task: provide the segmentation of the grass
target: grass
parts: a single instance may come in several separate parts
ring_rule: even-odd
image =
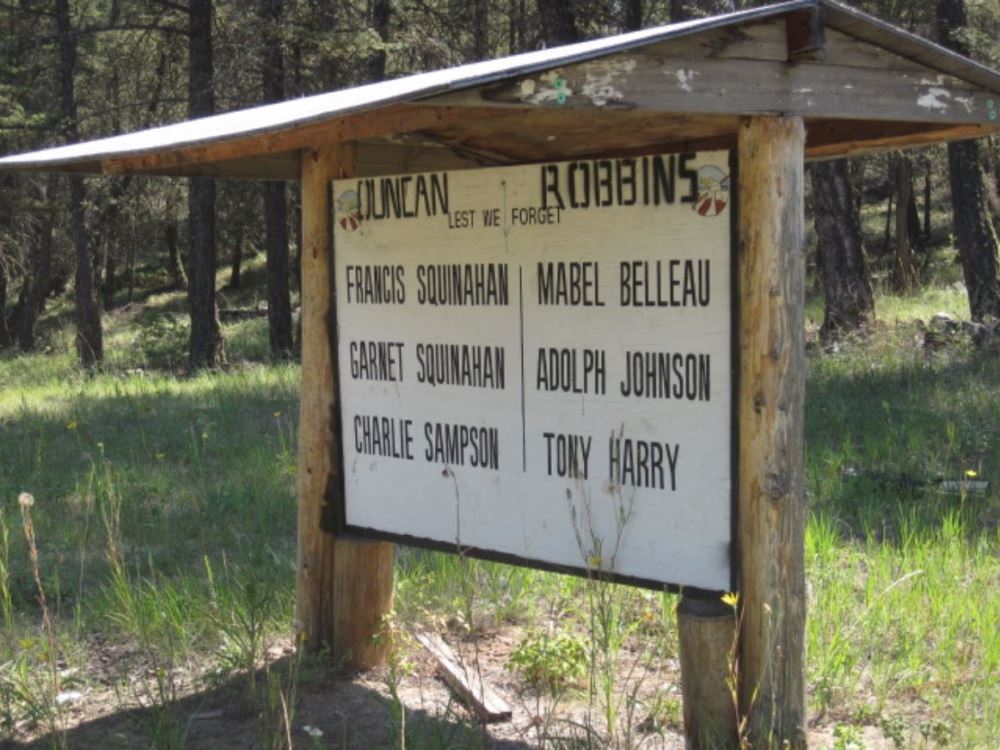
[[[65,722],[45,672],[53,665],[62,676],[61,693],[95,687],[94,657],[113,644],[110,678],[123,708],[139,705],[152,708],[140,728],[144,746],[181,747],[187,743],[190,719],[177,703],[198,688],[190,677],[223,685],[235,675],[252,676],[244,695],[260,725],[261,746],[283,747],[294,721],[299,669],[259,673],[268,646],[290,632],[294,580],[297,365],[266,363],[266,320],[257,317],[226,325],[229,370],[187,378],[165,369],[181,363],[186,332],[182,295],[162,293],[106,318],[108,361],[102,373],[83,375],[73,363],[63,309],[55,309],[45,328],[46,352],[28,356],[0,355],[0,728],[0,738],[43,737],[47,747],[71,743],[71,736],[46,724]],[[808,699],[813,717],[841,728],[836,741],[848,746],[862,726],[906,747],[1000,747],[1000,506],[996,480],[1000,465],[1000,360],[959,343],[930,355],[914,344],[914,320],[942,310],[966,315],[962,290],[947,285],[907,299],[878,294],[880,325],[868,340],[848,342],[835,354],[811,354],[807,382],[807,571],[811,592],[808,628]],[[397,559],[397,617],[404,626],[417,623],[474,638],[503,628],[522,635],[525,654],[539,633],[565,632],[586,642],[588,676],[563,690],[558,700],[587,707],[572,723],[553,710],[531,740],[547,747],[655,747],[655,734],[636,731],[647,714],[663,732],[677,727],[677,698],[657,692],[657,666],[676,657],[675,597],[401,547]],[[482,735],[411,722],[398,710],[395,730],[412,747],[480,747]],[[25,490],[36,498],[31,514],[56,647],[40,629],[42,615],[16,499]],[[938,480],[961,478],[969,469],[991,482],[987,494],[941,494]],[[232,304],[255,305],[253,291],[231,297]]]

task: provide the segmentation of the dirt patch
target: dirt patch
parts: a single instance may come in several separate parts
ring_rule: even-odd
[[[157,745],[212,750],[288,747],[289,734],[283,716],[290,714],[292,747],[355,750],[398,747],[400,731],[407,733],[406,747],[507,750],[528,750],[548,746],[543,737],[567,739],[584,735],[589,729],[607,738],[606,717],[601,700],[591,701],[586,680],[555,699],[528,686],[506,666],[522,632],[510,626],[472,637],[446,636],[461,660],[512,706],[512,721],[481,726],[438,677],[435,660],[415,643],[406,644],[400,668],[385,667],[347,676],[320,659],[297,660],[289,641],[276,644],[268,650],[268,663],[253,675],[214,677],[209,664],[189,664],[174,669],[168,678],[137,650],[95,639],[79,696],[63,707],[69,748],[136,749]],[[662,716],[662,705],[680,706],[679,670],[675,660],[666,658],[653,665],[647,655],[625,648],[620,656],[613,695],[618,711],[620,747],[679,750],[685,746],[677,715]],[[837,721],[831,716],[810,727],[810,748],[834,748]],[[51,740],[42,727],[22,726],[20,741],[9,741],[0,747],[51,747]],[[888,750],[892,746],[877,727],[860,727],[860,738],[868,750]],[[162,685],[168,685],[174,699],[168,701]],[[603,740],[592,740],[586,747],[602,747]]]

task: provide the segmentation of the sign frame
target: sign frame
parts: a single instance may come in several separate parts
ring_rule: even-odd
[[[328,481],[320,524],[322,530],[338,538],[362,541],[382,541],[478,559],[663,592],[679,594],[691,599],[717,600],[724,593],[739,591],[740,572],[739,525],[739,442],[740,346],[739,339],[741,316],[739,301],[739,228],[740,224],[739,185],[739,162],[737,150],[732,148],[715,150],[727,151],[730,171],[729,234],[730,368],[730,492],[729,587],[725,590],[709,589],[629,575],[582,565],[566,565],[475,546],[349,524],[346,519],[346,472],[342,469],[333,481]],[[337,251],[334,235],[336,197],[334,193],[334,181],[330,180],[326,187],[330,216],[329,230],[331,298],[330,304],[333,389],[335,398],[332,417],[335,449],[339,452],[339,466],[348,466],[343,429],[340,348],[340,333],[337,318]],[[529,166],[520,163],[500,166]]]

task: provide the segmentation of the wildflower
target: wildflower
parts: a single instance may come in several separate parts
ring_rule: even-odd
[[[78,429],[78,423],[76,420],[72,420],[67,423],[66,430],[73,431]]]
[[[722,602],[731,607],[735,608],[737,605],[739,600],[739,596],[738,592],[728,592],[730,593],[723,594],[721,598]]]
[[[207,440],[209,436],[207,432],[202,432],[201,435],[202,440]]]
[[[19,496],[18,501],[21,508],[29,508],[33,506],[35,501],[33,496],[29,493],[23,491]]]
[[[979,475],[976,471],[972,469],[967,469],[965,472],[965,479],[974,479]]]
[[[311,737],[317,739],[323,736],[322,730],[317,727],[315,727],[308,725],[303,725],[303,731]]]

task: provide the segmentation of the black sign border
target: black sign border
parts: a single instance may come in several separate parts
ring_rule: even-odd
[[[334,240],[334,228],[336,221],[332,180],[328,187],[328,200],[331,298],[329,315],[335,400],[331,415],[335,442],[339,446],[340,460],[339,477],[328,477],[320,525],[323,530],[344,539],[388,542],[449,553],[461,556],[647,589],[680,594],[692,599],[718,599],[722,594],[739,590],[739,404],[740,384],[739,347],[740,315],[738,274],[739,234],[739,177],[737,151],[731,148],[729,152],[730,182],[730,295],[731,317],[731,430],[730,453],[731,475],[731,528],[728,548],[730,560],[730,585],[728,591],[712,590],[621,574],[603,570],[558,564],[498,551],[348,524],[346,520],[346,448],[342,428],[339,347],[339,327],[337,318],[336,247]]]

